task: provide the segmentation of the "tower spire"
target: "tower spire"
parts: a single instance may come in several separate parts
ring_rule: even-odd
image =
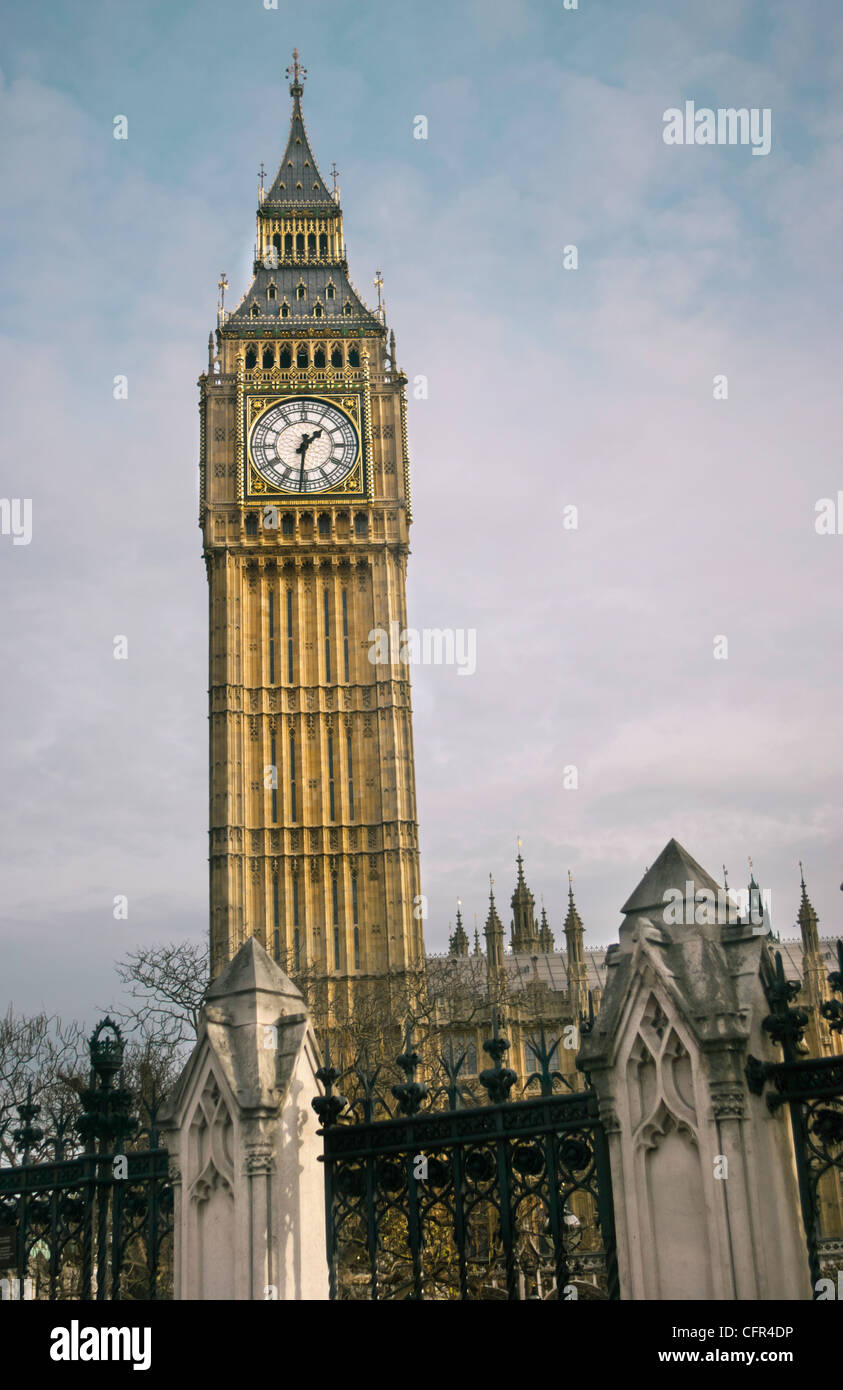
[[[452,939],[452,953],[461,956],[467,956],[469,952],[469,940],[467,934],[464,929],[462,920],[461,899],[457,898],[456,926]]]
[[[819,955],[820,947],[818,931],[819,918],[808,897],[802,862],[799,860],[801,892],[801,898],[797,918],[801,933],[804,954],[815,953]]]
[[[553,935],[548,920],[544,899],[542,894],[541,917],[539,931],[539,940],[542,952],[549,955],[555,951],[555,944]]]
[[[522,842],[520,835],[517,839],[517,880],[511,901],[513,913],[511,928],[512,951],[536,952],[540,947],[539,929],[535,916],[535,905],[534,898],[526,883],[523,870]]]
[[[752,858],[748,856],[748,862],[750,869],[750,882],[748,886],[749,914],[749,919],[754,931],[760,929],[759,934],[772,934],[772,926],[769,913],[764,902],[762,891],[755,878],[754,869]]]
[[[504,929],[497,912],[494,895],[494,880],[491,872],[489,876],[490,884],[490,904],[484,931],[486,936],[488,965],[490,971],[495,970],[499,971],[503,969],[504,943]]]
[[[567,971],[568,991],[572,1009],[572,1016],[577,1020],[584,1014],[588,995],[588,982],[583,940],[584,930],[574,899],[572,874],[569,869],[568,908],[564,924],[564,929],[567,946]]]

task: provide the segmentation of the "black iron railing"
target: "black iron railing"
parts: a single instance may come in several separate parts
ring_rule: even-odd
[[[147,1123],[142,1129],[130,1112],[133,1097],[121,1084],[123,1042],[118,1027],[108,1018],[98,1025],[89,1042],[91,1069],[89,1085],[81,1092],[82,1112],[76,1128],[85,1150],[76,1157],[41,1163],[29,1163],[31,1149],[44,1138],[35,1123],[41,1111],[29,1094],[18,1110],[20,1125],[13,1138],[24,1160],[20,1166],[0,1168],[0,1222],[10,1254],[3,1290],[4,1296],[55,1299],[171,1298],[172,1191],[168,1181],[168,1154],[159,1144],[155,1104],[146,1105]],[[66,1139],[60,1135],[55,1146],[61,1153]],[[128,1148],[128,1140],[143,1147]]]
[[[555,1094],[554,1083],[562,1077],[550,1069],[559,1041],[548,1047],[544,1037],[530,1044],[541,1070],[533,1076],[542,1093],[537,1098],[509,1100],[517,1076],[503,1061],[509,1045],[493,1020],[493,1036],[484,1046],[493,1063],[478,1079],[491,1104],[478,1105],[460,1076],[466,1058],[440,1057],[442,1086],[416,1080],[420,1061],[408,1035],[397,1065],[405,1078],[387,1093],[377,1087],[378,1072],[359,1065],[342,1076],[355,1086],[351,1101],[335,1090],[341,1076],[328,1059],[319,1074],[326,1093],[312,1102],[323,1125],[328,1259],[332,1299],[446,1299],[619,1298],[609,1158],[594,1091]]]
[[[810,1018],[806,1010],[792,1006],[801,991],[801,983],[785,979],[781,952],[775,952],[775,975],[766,992],[771,1011],[762,1027],[783,1052],[783,1062],[767,1063],[750,1056],[745,1072],[753,1094],[762,1095],[768,1082],[773,1085],[766,1095],[767,1106],[774,1112],[785,1104],[789,1110],[800,1199],[814,1298],[818,1296],[821,1277],[821,1242],[824,1234],[821,1221],[821,1195],[824,1185],[843,1180],[843,1056],[804,1058],[797,1053]],[[843,1034],[843,1005],[833,998],[820,1005],[820,1012],[830,1031]],[[832,992],[843,994],[843,941],[837,941],[839,969],[827,975]]]

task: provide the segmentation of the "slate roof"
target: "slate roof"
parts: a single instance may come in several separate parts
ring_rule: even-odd
[[[332,216],[338,208],[319,170],[308,140],[301,108],[301,88],[294,87],[290,90],[293,97],[290,132],[286,149],[274,180],[261,206],[261,212],[270,215],[299,210]]]
[[[562,951],[551,953],[540,953],[534,956],[527,953],[505,953],[504,967],[510,989],[518,991],[537,979],[555,992],[567,992],[567,952]],[[437,971],[444,975],[448,969],[457,968],[468,983],[474,981],[480,988],[486,983],[486,956],[453,957],[445,955],[428,955],[427,963],[431,978],[435,978]],[[771,951],[781,951],[785,975],[788,980],[802,980],[802,944],[800,939],[777,940],[774,936],[769,943]],[[606,983],[606,957],[608,946],[584,950],[589,988],[603,990]],[[821,938],[820,946],[823,962],[830,968],[836,960],[836,938]]]
[[[567,992],[567,952],[547,953],[505,952],[503,959],[509,989],[517,992],[536,980],[548,986],[553,992]],[[455,969],[468,985],[474,983],[478,988],[484,988],[486,979],[486,956],[472,955],[460,957],[443,955],[428,955],[427,964],[431,979],[435,980],[437,973],[444,977]],[[584,951],[589,988],[602,990],[606,984],[605,948]]]
[[[281,257],[276,267],[257,266],[253,281],[236,308],[225,316],[223,331],[234,330],[239,337],[248,326],[257,334],[272,330],[284,335],[300,333],[305,326],[321,333],[341,335],[343,330],[366,336],[383,336],[387,330],[378,315],[368,309],[350,281],[345,260],[328,264],[287,263]],[[290,131],[286,149],[273,183],[258,210],[259,217],[278,217],[297,212],[319,216],[340,216],[340,208],[324,182],[308,140],[301,109],[301,86],[295,85],[290,89],[293,100]],[[332,282],[337,293],[333,299],[326,298],[326,288]],[[267,299],[267,291],[274,283],[278,298]],[[296,289],[302,283],[307,295],[298,299]],[[281,307],[286,300],[290,314],[282,318]],[[322,317],[314,317],[314,306],[321,303]],[[260,309],[260,315],[251,315],[254,304]],[[350,315],[343,312],[347,302],[351,307]]]
[[[383,334],[386,330],[377,315],[367,309],[352,286],[344,267],[337,265],[279,265],[275,268],[258,267],[252,284],[234,311],[226,316],[225,329],[237,326],[241,334],[247,324],[257,331],[273,328],[294,333],[304,326],[316,328],[321,332],[341,334],[342,329],[364,329],[368,335]],[[326,298],[326,289],[331,282],[335,287],[337,296],[333,299]],[[290,310],[289,317],[281,318],[281,306],[286,299]],[[277,290],[277,299],[267,299],[267,290],[274,284]],[[300,300],[296,293],[298,284],[305,284],[306,296]],[[317,302],[322,305],[323,316],[314,318],[313,310]],[[260,316],[252,317],[251,309],[254,302],[261,309]],[[352,305],[352,313],[347,315],[343,312],[346,301]]]

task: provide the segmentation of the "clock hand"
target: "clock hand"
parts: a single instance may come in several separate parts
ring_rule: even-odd
[[[304,491],[304,473],[306,452],[310,444],[316,436],[303,433],[301,441],[295,452],[301,456],[301,461],[299,481],[299,491]],[[321,430],[317,432],[321,434]]]

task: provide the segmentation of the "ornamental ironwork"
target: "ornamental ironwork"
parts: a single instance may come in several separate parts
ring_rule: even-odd
[[[4,1296],[58,1300],[151,1299],[172,1297],[171,1254],[173,1198],[168,1176],[168,1153],[160,1144],[157,1125],[160,1102],[145,1105],[145,1124],[131,1114],[133,1096],[122,1084],[124,1045],[119,1027],[108,1017],[97,1026],[89,1041],[90,1076],[88,1085],[79,1092],[83,1110],[75,1125],[84,1150],[74,1158],[63,1157],[73,1138],[62,1123],[53,1142],[55,1162],[30,1163],[30,1151],[44,1136],[36,1124],[41,1106],[32,1103],[30,1087],[25,1104],[17,1107],[20,1124],[12,1137],[23,1161],[20,1166],[0,1168],[0,1225],[12,1233],[13,1263],[5,1271]]]
[[[539,1085],[539,1096],[512,1100],[517,1074],[504,1063],[509,1046],[494,1017],[492,1037],[484,1045],[492,1063],[477,1079],[488,1101],[479,1105],[476,1084],[463,1077],[466,1056],[443,1055],[428,1081],[416,1080],[420,1062],[408,1029],[397,1065],[405,1080],[389,1088],[377,1084],[382,1069],[358,1063],[340,1075],[327,1054],[319,1076],[325,1093],[311,1102],[322,1124],[330,1298],[348,1300],[618,1299],[619,1291],[608,1149],[593,1090],[559,1092],[562,1074],[551,1070],[560,1039],[549,1046],[544,1036],[529,1043],[539,1069],[528,1081]],[[337,1092],[339,1082],[350,1096]]]
[[[810,1016],[805,1009],[791,1006],[801,990],[800,983],[786,981],[781,953],[775,952],[775,975],[765,990],[771,1011],[761,1026],[782,1049],[784,1060],[778,1063],[763,1062],[750,1055],[746,1069],[749,1089],[758,1096],[771,1084],[764,1099],[772,1113],[786,1104],[790,1117],[799,1192],[814,1298],[818,1296],[822,1271],[822,1204],[824,1187],[843,1177],[843,1060],[842,1056],[805,1057],[798,1054]],[[832,1032],[843,1032],[843,1006],[835,999],[823,1002],[818,1010]],[[829,973],[828,982],[832,993],[843,994],[843,941],[837,941],[838,970]]]

